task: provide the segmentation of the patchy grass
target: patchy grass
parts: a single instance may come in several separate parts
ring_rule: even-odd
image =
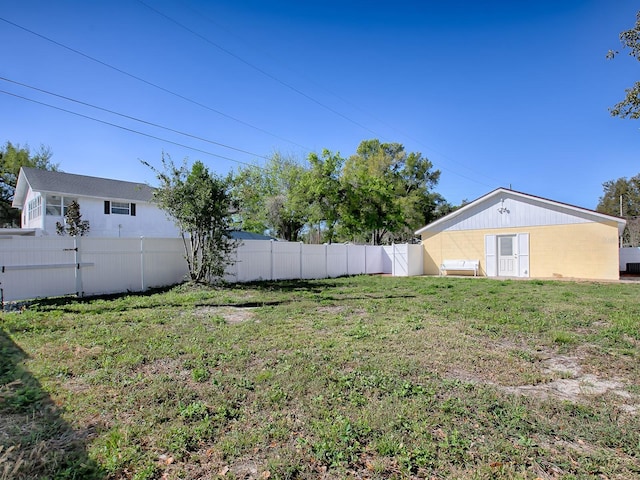
[[[467,478],[474,479],[597,478],[640,478],[640,361],[640,285],[446,278],[353,277],[318,281],[259,283],[216,289],[183,286],[155,294],[87,300],[61,299],[35,302],[20,313],[3,313],[0,321],[0,479],[41,478],[177,479],[190,478]]]

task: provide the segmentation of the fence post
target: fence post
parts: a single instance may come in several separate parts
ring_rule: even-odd
[[[82,280],[81,261],[81,255],[80,248],[81,244],[80,240],[78,236],[74,236],[74,243],[73,247],[74,251],[75,275],[75,282],[76,296],[80,297],[84,296]]]
[[[346,249],[346,274],[348,277],[349,273],[349,244],[347,244],[345,245]]]
[[[323,278],[329,278],[328,273],[328,246],[325,242],[324,246],[325,268],[325,277]]]
[[[303,277],[303,242],[299,242],[300,249],[299,254],[300,263],[299,268],[299,278],[302,279]]]
[[[392,243],[392,276],[395,276],[396,262],[396,256],[395,247],[395,243]]]
[[[273,250],[273,240],[270,240],[270,276],[269,280],[273,280],[274,267]]]
[[[140,259],[141,281],[141,291],[145,291],[146,287],[145,286],[145,259],[144,242],[144,238],[142,235],[140,238]]]

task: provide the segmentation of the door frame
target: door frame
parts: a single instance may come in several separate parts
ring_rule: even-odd
[[[502,234],[489,234],[485,235],[485,272],[488,277],[498,277],[499,268],[499,255],[498,242],[499,237],[508,236],[515,236],[514,245],[514,254],[516,257],[516,273],[515,277],[522,278],[526,278],[530,277],[529,242],[529,232],[511,232]]]

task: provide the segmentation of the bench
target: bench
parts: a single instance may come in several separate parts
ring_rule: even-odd
[[[440,275],[443,275],[444,272],[451,271],[473,271],[475,276],[477,276],[479,267],[479,260],[444,260],[440,266]]]

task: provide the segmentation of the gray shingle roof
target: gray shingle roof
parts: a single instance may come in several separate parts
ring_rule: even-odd
[[[152,200],[154,189],[146,184],[66,173],[49,171],[35,168],[23,167],[22,169],[26,179],[31,187],[35,191],[68,195],[137,201],[143,201],[148,202]]]

